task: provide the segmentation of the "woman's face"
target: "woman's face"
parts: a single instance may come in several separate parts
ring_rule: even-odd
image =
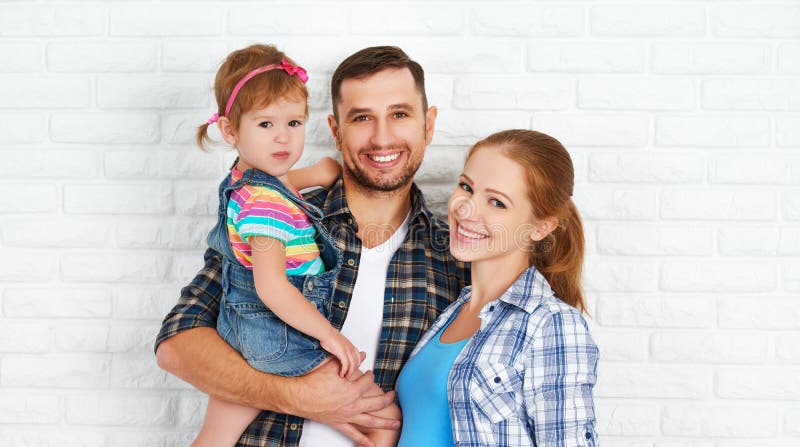
[[[463,172],[449,202],[448,219],[450,226],[450,250],[455,258],[462,261],[471,262],[508,257],[517,257],[526,263],[533,240],[537,238],[537,223],[528,197],[526,175],[522,166],[506,156],[495,146],[486,146],[476,150],[466,162]]]

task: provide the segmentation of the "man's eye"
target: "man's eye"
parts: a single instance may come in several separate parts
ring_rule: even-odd
[[[264,122],[259,123],[259,127],[265,128],[269,128],[273,126],[273,124],[272,123],[268,121],[264,121]]]
[[[496,199],[490,199],[489,202],[492,206],[503,209],[507,208],[506,207],[502,202]]]
[[[464,182],[459,182],[458,186],[463,190],[469,193],[472,193],[472,189],[469,185]]]
[[[409,115],[405,112],[395,112],[392,116],[396,119],[407,117]]]
[[[289,126],[292,127],[297,127],[302,125],[303,124],[301,121],[297,120],[293,120],[289,122]]]
[[[366,121],[368,120],[368,116],[366,115],[357,115],[357,116],[353,118],[353,121],[359,122],[360,121]]]

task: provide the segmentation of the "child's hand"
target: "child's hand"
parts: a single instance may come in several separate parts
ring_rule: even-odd
[[[339,375],[344,378],[349,376],[359,367],[362,360],[361,355],[357,348],[345,337],[339,332],[332,328],[331,334],[324,339],[320,339],[321,347],[338,359],[341,363],[341,367]]]
[[[314,170],[315,177],[319,178],[320,186],[329,187],[335,183],[342,170],[341,165],[333,158],[327,156],[322,158],[317,162],[311,166]]]
[[[325,156],[317,162],[304,168],[297,169],[289,171],[289,180],[292,186],[299,190],[317,186],[328,188],[334,184],[342,170],[341,166],[335,159]]]

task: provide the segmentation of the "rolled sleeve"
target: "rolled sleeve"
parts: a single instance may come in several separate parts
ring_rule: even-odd
[[[209,248],[204,255],[205,263],[203,267],[189,284],[182,289],[179,300],[164,319],[153,349],[157,350],[160,343],[176,334],[185,330],[200,327],[216,327],[222,293],[221,255]]]
[[[598,349],[589,333],[587,324],[581,315],[577,311],[553,313],[538,329],[528,359],[524,385],[525,403],[532,431],[535,435],[537,446],[596,446],[595,417],[592,390],[596,381],[597,371]]]

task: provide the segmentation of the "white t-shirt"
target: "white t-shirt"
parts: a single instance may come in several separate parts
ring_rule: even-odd
[[[399,229],[385,242],[373,248],[362,248],[356,279],[347,315],[341,331],[358,349],[366,353],[366,357],[360,368],[363,371],[372,369],[375,361],[382,326],[385,286],[388,267],[393,255],[404,241],[408,231],[408,215]],[[307,419],[304,424],[299,447],[352,447],[354,443],[338,431],[326,425]]]

